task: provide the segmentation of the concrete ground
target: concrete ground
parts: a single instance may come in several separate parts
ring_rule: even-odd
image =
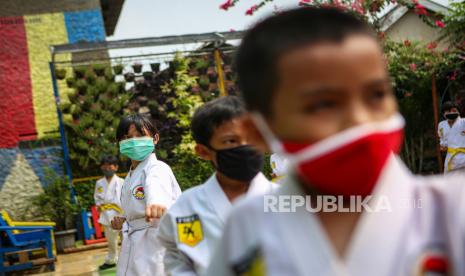
[[[53,276],[57,275],[64,276],[77,276],[75,275],[84,276],[96,276],[103,275],[105,276],[116,275],[116,269],[114,268],[103,271],[98,272],[98,266],[102,264],[104,260],[107,251],[106,247],[102,249],[91,250],[68,254],[62,254],[58,255],[57,260],[55,264],[55,272],[49,272],[35,275],[49,276]]]

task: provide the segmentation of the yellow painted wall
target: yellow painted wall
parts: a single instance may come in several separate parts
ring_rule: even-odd
[[[50,135],[46,133],[55,132],[58,128],[58,123],[50,71],[48,63],[51,59],[49,45],[63,44],[68,42],[68,38],[63,13],[53,13],[49,14],[31,15],[25,17],[26,32],[28,44],[29,56],[29,60],[31,71],[32,95],[36,128],[39,138]],[[61,83],[59,87],[62,95],[67,89],[65,83]],[[57,135],[56,132],[51,135]]]

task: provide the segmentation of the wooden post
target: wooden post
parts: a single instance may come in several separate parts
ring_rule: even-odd
[[[226,96],[226,92],[225,87],[224,78],[222,66],[222,60],[221,58],[219,49],[215,49],[214,52],[214,57],[217,70],[218,78],[218,83],[220,94],[220,96]]]
[[[432,76],[432,93],[433,107],[434,121],[434,125],[436,141],[436,148],[437,158],[439,165],[439,167],[441,174],[444,170],[443,165],[442,156],[440,148],[438,133],[439,116],[438,111],[439,107],[438,102],[437,90],[436,85],[436,78],[434,73]]]

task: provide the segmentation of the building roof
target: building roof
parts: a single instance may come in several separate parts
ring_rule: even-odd
[[[100,0],[100,2],[106,33],[107,37],[113,35],[114,31],[120,15],[124,2],[124,0]]]
[[[408,8],[398,4],[394,4],[396,5],[391,5],[387,6],[384,10],[380,12],[380,21],[381,31],[386,31],[408,12]],[[435,12],[442,13],[444,14],[448,12],[449,3],[442,0],[419,0],[419,4],[423,6],[428,10]]]

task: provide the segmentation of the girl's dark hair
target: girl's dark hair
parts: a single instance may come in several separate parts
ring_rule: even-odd
[[[300,47],[305,47],[320,43],[341,43],[348,37],[352,35],[365,35],[375,38],[373,30],[364,22],[352,15],[333,8],[306,7],[283,12],[265,19],[250,29],[245,35],[237,52],[235,64],[239,79],[239,83],[246,106],[249,110],[258,111],[267,116],[271,114],[271,104],[274,92],[279,80],[277,73],[277,61],[285,54]]]
[[[157,128],[155,124],[148,115],[132,114],[122,118],[120,122],[117,130],[116,137],[118,142],[124,139],[124,136],[128,134],[129,129],[131,125],[134,125],[136,129],[139,133],[144,134],[144,130],[148,131],[152,137],[159,133]]]

